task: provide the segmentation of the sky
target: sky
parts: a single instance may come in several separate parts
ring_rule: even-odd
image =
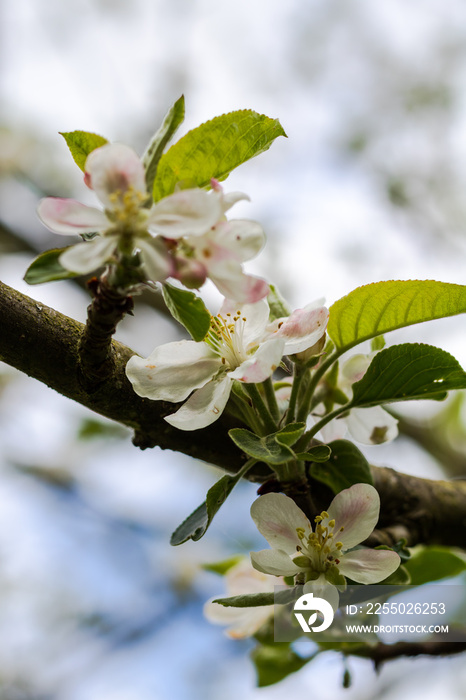
[[[295,307],[323,297],[329,304],[361,284],[387,279],[435,279],[463,284],[465,246],[466,7],[459,0],[370,3],[338,0],[253,0],[219,1],[205,0],[73,0],[4,0],[1,10],[0,204],[3,219],[43,249],[63,243],[43,230],[34,215],[40,193],[65,194],[93,203],[58,131],[85,129],[131,145],[141,153],[169,107],[183,92],[186,100],[186,120],[179,135],[220,113],[247,108],[280,120],[289,138],[279,138],[269,151],[241,167],[226,180],[224,189],[246,191],[251,201],[236,205],[231,216],[260,220],[268,236],[267,248],[247,269],[275,281]],[[2,459],[0,561],[0,586],[8,603],[0,611],[0,674],[21,697],[49,697],[61,700],[139,700],[164,698],[233,697],[275,699],[289,693],[318,691],[321,699],[388,697],[418,697],[414,671],[424,678],[423,696],[460,698],[464,671],[460,659],[449,659],[441,666],[420,660],[385,668],[377,678],[365,662],[350,661],[355,680],[351,690],[341,690],[342,660],[331,653],[275,688],[255,690],[247,643],[234,645],[201,618],[202,602],[219,591],[221,581],[196,569],[201,562],[259,545],[260,539],[247,515],[255,490],[247,483],[222,512],[207,543],[173,550],[167,544],[170,532],[202,499],[219,474],[172,453],[136,451],[127,436],[85,442],[76,438],[87,412],[6,368],[1,373]],[[83,321],[87,297],[67,283],[29,288],[21,279],[32,255],[21,253],[0,259],[1,280]],[[447,319],[393,335],[393,342],[404,339],[436,343],[466,362],[463,332],[456,320]],[[157,339],[169,339],[172,329],[146,309],[126,322],[117,336],[143,353],[151,352]],[[411,473],[439,476],[438,464],[423,461],[411,445],[401,442],[395,449],[384,445],[373,459],[385,464],[398,459]],[[53,487],[29,474],[39,467],[71,479],[67,486]],[[205,675],[205,660],[213,671],[209,680]]]

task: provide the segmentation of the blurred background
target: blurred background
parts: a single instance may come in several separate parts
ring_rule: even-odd
[[[387,279],[434,279],[463,284],[466,254],[466,6],[459,0],[386,0],[383,4],[350,0],[237,0],[233,3],[200,0],[3,0],[1,8],[0,135],[0,279],[21,291],[81,321],[90,297],[78,284],[64,281],[29,288],[21,278],[36,253],[68,243],[43,228],[34,214],[40,196],[70,196],[95,204],[59,132],[84,129],[130,145],[141,153],[169,107],[184,92],[188,114],[179,135],[222,112],[248,108],[279,119],[287,133],[269,151],[239,168],[225,183],[225,189],[246,191],[252,200],[236,205],[230,216],[260,220],[268,236],[267,249],[246,268],[276,283],[295,308],[324,296],[328,305],[361,284]],[[224,506],[203,541],[170,549],[169,534],[200,502],[220,472],[184,456],[156,449],[142,452],[131,446],[131,433],[92,414],[6,366],[0,369],[0,700],[140,700],[241,698],[270,700],[302,694],[322,700],[387,698],[465,698],[466,672],[463,658],[404,660],[389,664],[376,676],[369,662],[351,658],[352,688],[341,688],[344,667],[341,655],[330,651],[278,686],[257,690],[248,654],[253,643],[231,641],[202,617],[203,601],[224,591],[221,579],[200,569],[201,564],[264,546],[248,515],[256,488],[242,483]],[[431,478],[466,476],[464,411],[461,397],[440,406],[417,405],[403,411],[403,432],[396,443],[364,450],[373,462]],[[155,303],[139,303],[135,318],[126,318],[116,336],[142,354],[182,334],[157,309]],[[447,319],[391,334],[388,342],[421,341],[436,344],[466,363],[463,319]],[[214,290],[206,287],[205,299],[215,305]]]

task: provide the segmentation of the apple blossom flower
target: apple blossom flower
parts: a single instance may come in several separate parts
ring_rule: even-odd
[[[253,304],[246,304],[241,307],[233,306],[233,302],[225,300],[218,315],[212,317],[209,331],[204,341],[198,342],[183,340],[159,346],[146,360],[134,355],[127,364],[126,373],[138,395],[152,399],[175,402],[187,400],[179,410],[165,418],[168,423],[181,430],[194,430],[206,427],[218,419],[225,407],[231,392],[234,379],[243,383],[261,383],[271,376],[288,350],[288,345],[297,342],[314,344],[316,335],[325,333],[327,313],[325,308],[311,325],[304,323],[295,326],[294,335],[286,339],[278,334],[265,334],[269,316],[269,308],[267,300],[263,299]]]
[[[281,493],[269,493],[260,497],[252,504],[251,515],[258,529],[273,549],[251,552],[252,565],[260,572],[280,576],[302,575],[305,581],[304,592],[327,589],[323,594],[334,607],[338,600],[338,591],[333,584],[339,583],[342,576],[363,584],[373,584],[385,579],[397,569],[400,563],[400,556],[392,550],[378,550],[366,548],[352,549],[368,537],[376,526],[379,517],[380,499],[376,490],[372,485],[360,483],[338,493],[328,508],[315,518],[315,530],[306,516],[291,498]]]
[[[321,434],[326,442],[344,437],[347,429],[354,440],[363,444],[373,445],[391,441],[398,436],[397,420],[392,416],[380,405],[368,408],[354,408],[344,417],[335,419],[321,429]],[[375,353],[369,354],[357,354],[352,356],[343,364],[338,387],[350,398],[352,394],[352,384],[362,379],[370,364]]]
[[[265,236],[261,227],[256,222],[241,220],[226,222],[225,213],[235,202],[249,197],[241,193],[224,194],[222,189],[214,179],[211,194],[199,188],[181,190],[164,198],[149,208],[143,162],[131,148],[120,144],[107,144],[90,152],[85,165],[85,182],[95,193],[104,207],[103,211],[71,199],[47,198],[41,201],[38,208],[39,219],[52,231],[65,235],[100,233],[100,237],[70,247],[60,255],[60,262],[65,268],[78,273],[86,274],[109,262],[118,261],[120,255],[131,255],[138,251],[148,279],[160,282],[173,275],[197,288],[210,276],[222,293],[241,301],[254,302],[267,295],[269,288],[265,281],[244,274],[240,264],[257,254],[264,244]]]
[[[230,637],[238,639],[254,635],[274,614],[274,606],[270,605],[245,608],[226,607],[218,603],[213,602],[213,598],[204,604],[204,615],[211,623],[229,625],[225,633]],[[253,568],[248,560],[244,559],[228,570],[224,577],[228,596],[232,596],[258,593],[273,592],[276,585],[283,585],[284,581],[260,572]]]

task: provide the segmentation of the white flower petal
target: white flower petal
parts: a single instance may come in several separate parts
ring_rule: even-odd
[[[158,239],[147,239],[139,237],[135,241],[136,246],[141,250],[143,265],[148,278],[153,281],[164,281],[173,271],[173,265],[164,244]]]
[[[112,209],[116,206],[112,195],[118,194],[122,195],[130,189],[143,194],[146,194],[145,174],[142,162],[138,155],[128,146],[121,144],[107,144],[89,153],[85,166],[85,181],[88,186],[95,191],[97,196],[107,209]]]
[[[296,505],[292,499],[282,493],[270,493],[259,497],[251,506],[251,516],[259,530],[272,547],[292,555],[297,552],[296,546],[302,544],[296,533],[297,528],[302,528],[310,535],[311,526],[309,521],[301,509]]]
[[[371,584],[379,582],[391,575],[399,566],[401,561],[399,556],[396,552],[388,550],[360,549],[343,555],[338,566],[340,573],[359,583],[366,584]]]
[[[148,358],[144,359],[136,355],[130,358],[126,366],[126,374],[133,386],[134,391],[140,396],[156,400],[164,400],[174,402],[182,401],[188,397],[192,391],[204,386],[218,371],[220,364],[220,359],[215,355],[207,344],[183,340],[162,345],[155,349]]]
[[[334,531],[335,535],[335,541],[343,542],[343,550],[349,549],[363,541],[371,534],[375,527],[379,518],[380,502],[379,494],[374,487],[369,484],[358,483],[338,493],[335,497],[327,510],[329,516],[329,520],[334,519],[335,523]],[[344,528],[342,532],[337,531],[342,527]]]
[[[112,256],[117,246],[117,242],[115,237],[99,237],[89,241],[78,244],[67,249],[60,255],[59,260],[60,264],[66,269],[81,274],[86,274],[94,271],[105,264]]]
[[[200,189],[196,188],[179,191],[161,200],[154,205],[149,215],[148,224],[149,230],[169,238],[176,239],[182,236],[197,236],[203,234],[216,224],[222,215],[221,206],[218,197],[214,194],[210,194]]]
[[[239,220],[220,221],[205,237],[205,245],[211,248],[212,261],[224,259],[226,257],[230,257],[239,262],[244,262],[249,260],[256,256],[264,247],[266,239],[264,231],[261,225],[253,220]]]
[[[275,338],[260,345],[256,352],[252,356],[233,371],[229,373],[229,377],[247,383],[259,383],[271,376],[280,363],[284,348],[284,341],[279,338]]]
[[[246,349],[250,349],[261,339],[269,317],[269,307],[266,300],[262,299],[254,303],[241,305],[230,299],[225,299],[219,313],[224,317],[229,313],[233,315],[239,314],[245,320],[242,333],[243,345]]]
[[[250,201],[249,196],[241,192],[233,192],[226,194],[223,193],[223,190],[221,190],[221,194],[222,210],[224,214],[227,211],[236,203],[243,200]]]
[[[270,549],[250,553],[252,563],[255,569],[266,574],[278,576],[293,576],[301,570],[292,560],[288,554],[281,550],[277,549]]]
[[[380,406],[376,406],[369,408],[358,408],[352,409],[349,415],[346,419],[348,429],[354,439],[363,444],[379,444],[391,441],[398,436],[397,420]]]
[[[165,418],[168,423],[179,429],[188,431],[200,429],[206,427],[219,418],[225,407],[229,397],[231,390],[232,383],[228,377],[224,375],[223,377],[211,381],[202,388],[197,390],[193,394],[183,405],[178,411]]]
[[[89,207],[75,200],[49,197],[41,200],[39,204],[37,212],[39,217],[43,224],[53,232],[68,235],[98,232],[105,231],[111,224],[103,212],[93,207]]]
[[[327,326],[329,314],[327,307],[322,307],[315,309],[312,304],[302,309],[297,309],[287,318],[282,322],[279,329],[276,333],[277,337],[282,337],[285,341],[285,354],[293,354],[301,352],[313,346],[324,334]]]

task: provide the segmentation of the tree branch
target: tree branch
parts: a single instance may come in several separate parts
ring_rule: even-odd
[[[0,283],[0,359],[95,412],[128,426],[135,430],[134,444],[143,449],[156,446],[177,451],[206,461],[235,474],[246,461],[246,456],[239,451],[228,437],[227,431],[235,425],[234,419],[226,413],[209,428],[193,432],[178,431],[162,419],[177,408],[175,404],[148,400],[136,395],[125,375],[125,365],[135,351],[118,342],[112,341],[114,363],[112,373],[91,390],[80,374],[78,349],[84,328],[82,324]],[[409,544],[430,543],[466,547],[466,481],[435,481],[409,476],[387,468],[373,467],[374,483],[381,496],[381,517],[372,544],[391,543],[405,536]],[[256,465],[248,476],[251,481],[262,482],[272,475],[267,465]]]

